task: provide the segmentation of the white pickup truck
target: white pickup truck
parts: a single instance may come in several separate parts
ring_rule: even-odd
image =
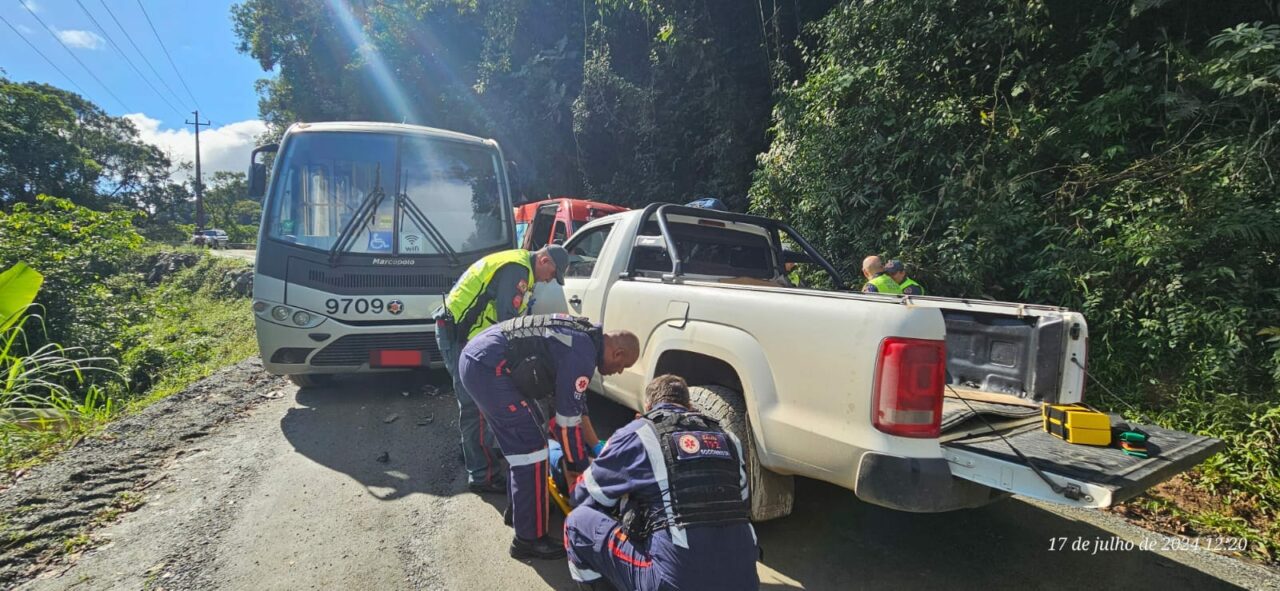
[[[947,298],[867,294],[849,291],[834,268],[788,225],[767,218],[664,204],[592,220],[565,244],[572,258],[562,286],[539,284],[534,313],[566,312],[600,321],[609,329],[630,329],[641,338],[640,362],[618,376],[595,377],[592,390],[633,409],[641,408],[644,387],[653,376],[672,372],[688,379],[696,404],[744,441],[752,488],[752,518],[758,521],[785,516],[792,510],[794,474],[845,486],[865,501],[905,511],[934,512],[984,505],[1012,493],[1080,507],[1103,507],[1122,501],[1201,462],[1223,445],[1217,440],[1146,425],[1150,458],[1128,456],[1119,449],[1070,444],[1047,434],[1040,425],[1039,404],[1081,402],[1086,380],[1087,325],[1080,314],[1056,307]],[[816,264],[833,277],[834,291],[792,287],[784,277],[785,262]]]

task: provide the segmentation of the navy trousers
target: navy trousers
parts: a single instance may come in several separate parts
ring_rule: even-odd
[[[516,536],[527,541],[547,535],[549,515],[549,499],[547,487],[548,467],[548,451],[545,421],[536,405],[526,400],[518,391],[510,378],[501,374],[490,364],[465,353],[460,356],[458,369],[465,387],[486,419],[509,466],[508,491]]]

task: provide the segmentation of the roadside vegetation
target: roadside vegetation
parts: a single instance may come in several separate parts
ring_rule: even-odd
[[[18,204],[8,212],[0,211],[0,269],[8,269],[0,279],[0,342],[0,461],[10,474],[61,450],[118,416],[179,390],[217,369],[251,356],[255,350],[249,299],[235,289],[238,280],[243,293],[245,265],[232,259],[215,258],[195,248],[177,248],[144,240],[134,225],[135,214],[127,211],[94,211],[62,199],[41,196],[32,204]]]

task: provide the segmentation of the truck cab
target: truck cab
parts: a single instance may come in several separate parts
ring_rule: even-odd
[[[590,200],[560,197],[517,206],[515,214],[517,241],[521,248],[528,250],[536,250],[548,244],[563,244],[573,232],[589,221],[629,209],[625,207]]]

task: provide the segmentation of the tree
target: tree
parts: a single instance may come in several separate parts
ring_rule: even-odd
[[[210,226],[220,228],[228,232],[231,242],[252,242],[256,235],[261,208],[258,202],[246,198],[248,191],[246,175],[240,172],[217,171],[213,174],[212,181],[206,188],[204,194],[204,203]]]
[[[845,3],[815,26],[819,41],[807,49],[809,73],[804,83],[783,91],[772,133],[774,139],[751,190],[755,211],[789,220],[854,276],[865,254],[884,253],[909,260],[932,293],[1063,305],[1082,311],[1089,320],[1094,375],[1149,400],[1221,391],[1260,398],[1276,393],[1272,356],[1256,333],[1280,322],[1280,186],[1274,173],[1280,166],[1275,107],[1280,96],[1280,30],[1271,7],[1249,3],[1141,2],[1057,2],[914,0],[901,2]]]
[[[141,207],[147,193],[163,186],[169,175],[169,162],[157,148],[141,141],[135,126],[127,119],[109,116],[97,106],[74,93],[43,84],[13,82],[0,77],[0,207],[8,207],[17,202],[33,203],[37,194],[45,193],[62,196],[76,203],[101,209],[113,205],[135,208]]]
[[[742,17],[742,3],[729,0],[564,3],[545,0],[413,0],[405,2],[370,1],[349,6],[312,0],[249,0],[232,8],[241,49],[277,75],[259,82],[261,116],[278,129],[296,120],[367,119],[419,123],[497,139],[510,159],[516,160],[533,196],[575,195],[628,204],[687,199],[709,192],[743,208],[755,155],[766,148],[765,127],[772,104],[772,89],[804,65],[793,48],[803,24],[823,14],[832,2],[758,3],[759,21]]]

